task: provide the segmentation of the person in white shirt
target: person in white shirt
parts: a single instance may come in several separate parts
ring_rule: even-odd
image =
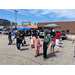
[[[31,48],[34,48],[33,43],[33,35],[30,36],[31,42]]]
[[[53,27],[52,32],[55,32],[55,29]]]

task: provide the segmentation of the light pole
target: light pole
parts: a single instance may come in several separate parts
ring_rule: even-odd
[[[17,26],[17,21],[16,23],[17,19],[17,12],[19,11],[15,10],[14,9],[15,13],[15,26]]]

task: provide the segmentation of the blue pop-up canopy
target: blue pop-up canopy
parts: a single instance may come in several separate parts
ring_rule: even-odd
[[[1,30],[4,28],[0,27],[0,31]]]
[[[32,30],[32,29],[25,26],[22,27],[17,29],[18,30]]]
[[[17,26],[16,25],[13,29],[12,27],[12,30],[17,30]]]
[[[4,28],[9,30],[12,29],[8,27]]]

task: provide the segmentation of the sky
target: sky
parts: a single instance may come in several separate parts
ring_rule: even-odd
[[[10,22],[15,22],[15,12],[12,10],[17,10],[18,11],[17,16],[17,21],[18,25],[22,25],[22,22],[31,22],[31,25],[34,25],[35,21],[36,23],[41,22],[52,22],[65,21],[75,21],[75,9],[0,9],[0,18],[2,19],[6,19],[12,21]]]

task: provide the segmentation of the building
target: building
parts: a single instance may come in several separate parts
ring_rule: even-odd
[[[0,19],[0,25],[15,25],[15,22],[11,22],[11,21],[4,19]],[[17,26],[17,23],[16,24]]]
[[[55,28],[56,32],[58,30],[62,30],[66,31],[69,30],[69,32],[75,33],[75,21],[63,21],[61,22],[40,22],[37,24],[38,30],[40,30],[44,29],[44,26],[49,24],[53,24],[52,23],[56,24],[62,28]]]
[[[12,22],[12,25],[15,25],[15,22]],[[17,26],[17,23],[16,24]]]
[[[31,24],[31,22],[22,22],[22,26],[32,25]]]
[[[5,19],[0,19],[0,25],[9,25],[10,23],[10,21]]]
[[[37,29],[37,25],[27,25],[27,27],[33,29]]]

